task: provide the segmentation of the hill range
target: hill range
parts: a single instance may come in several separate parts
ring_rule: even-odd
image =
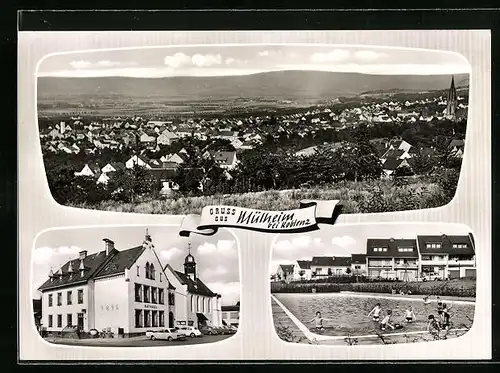
[[[276,100],[317,100],[336,98],[342,96],[351,96],[371,92],[395,91],[402,92],[420,92],[446,89],[450,87],[451,75],[373,75],[354,73],[307,71],[279,71],[240,76],[190,77],[144,78],[118,77],[73,78],[57,77],[38,77],[38,93],[39,100],[72,98],[93,99],[116,97],[133,99],[158,98],[167,101],[213,101],[241,99]],[[468,74],[458,74],[454,76],[456,87],[468,86]]]

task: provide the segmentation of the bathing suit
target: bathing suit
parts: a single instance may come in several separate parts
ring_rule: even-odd
[[[379,321],[380,319],[380,315],[381,309],[375,309],[373,316],[373,321]]]
[[[380,316],[376,315],[373,316],[373,321],[379,321],[380,320]]]
[[[413,317],[406,317],[406,320],[409,322],[413,321]]]

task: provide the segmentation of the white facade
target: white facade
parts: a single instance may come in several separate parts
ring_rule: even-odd
[[[311,280],[312,276],[312,272],[310,267],[308,268],[301,268],[299,264],[295,262],[294,267],[293,278],[295,281],[306,280]],[[302,276],[299,274],[303,273],[300,271],[304,271]]]
[[[170,282],[175,288],[175,313],[176,317],[175,322],[175,326],[184,325],[191,325],[198,326],[198,312],[204,315],[208,318],[208,323],[214,326],[222,326],[221,296],[210,297],[198,294],[190,293],[188,289],[188,285],[183,283],[182,279],[177,275],[175,270],[170,265],[166,265],[165,272]]]
[[[139,157],[137,155],[133,155],[126,163],[125,162],[126,168],[132,169],[136,165],[147,168],[147,169],[151,169],[151,166],[145,162]]]

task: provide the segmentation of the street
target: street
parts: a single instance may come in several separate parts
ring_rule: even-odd
[[[184,340],[173,341],[171,342],[164,340],[152,340],[148,339],[144,336],[119,339],[111,338],[101,339],[103,338],[89,339],[68,339],[48,337],[44,339],[49,343],[80,346],[98,346],[121,347],[128,347],[161,346],[177,346],[201,344],[217,342],[231,337],[233,335],[204,335],[204,336],[192,338],[189,337]]]

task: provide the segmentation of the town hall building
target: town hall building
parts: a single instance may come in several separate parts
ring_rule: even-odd
[[[163,270],[161,263],[155,251],[151,236],[146,232],[145,240],[141,245],[124,250],[117,250],[112,240],[104,238],[104,250],[90,255],[85,251],[81,251],[78,258],[74,258],[66,263],[54,273],[50,271],[48,280],[37,289],[42,293],[42,328],[49,333],[61,332],[68,326],[72,326],[85,333],[95,329],[99,332],[106,331],[125,337],[144,334],[148,330],[159,330],[174,324],[175,303],[174,288]]]

